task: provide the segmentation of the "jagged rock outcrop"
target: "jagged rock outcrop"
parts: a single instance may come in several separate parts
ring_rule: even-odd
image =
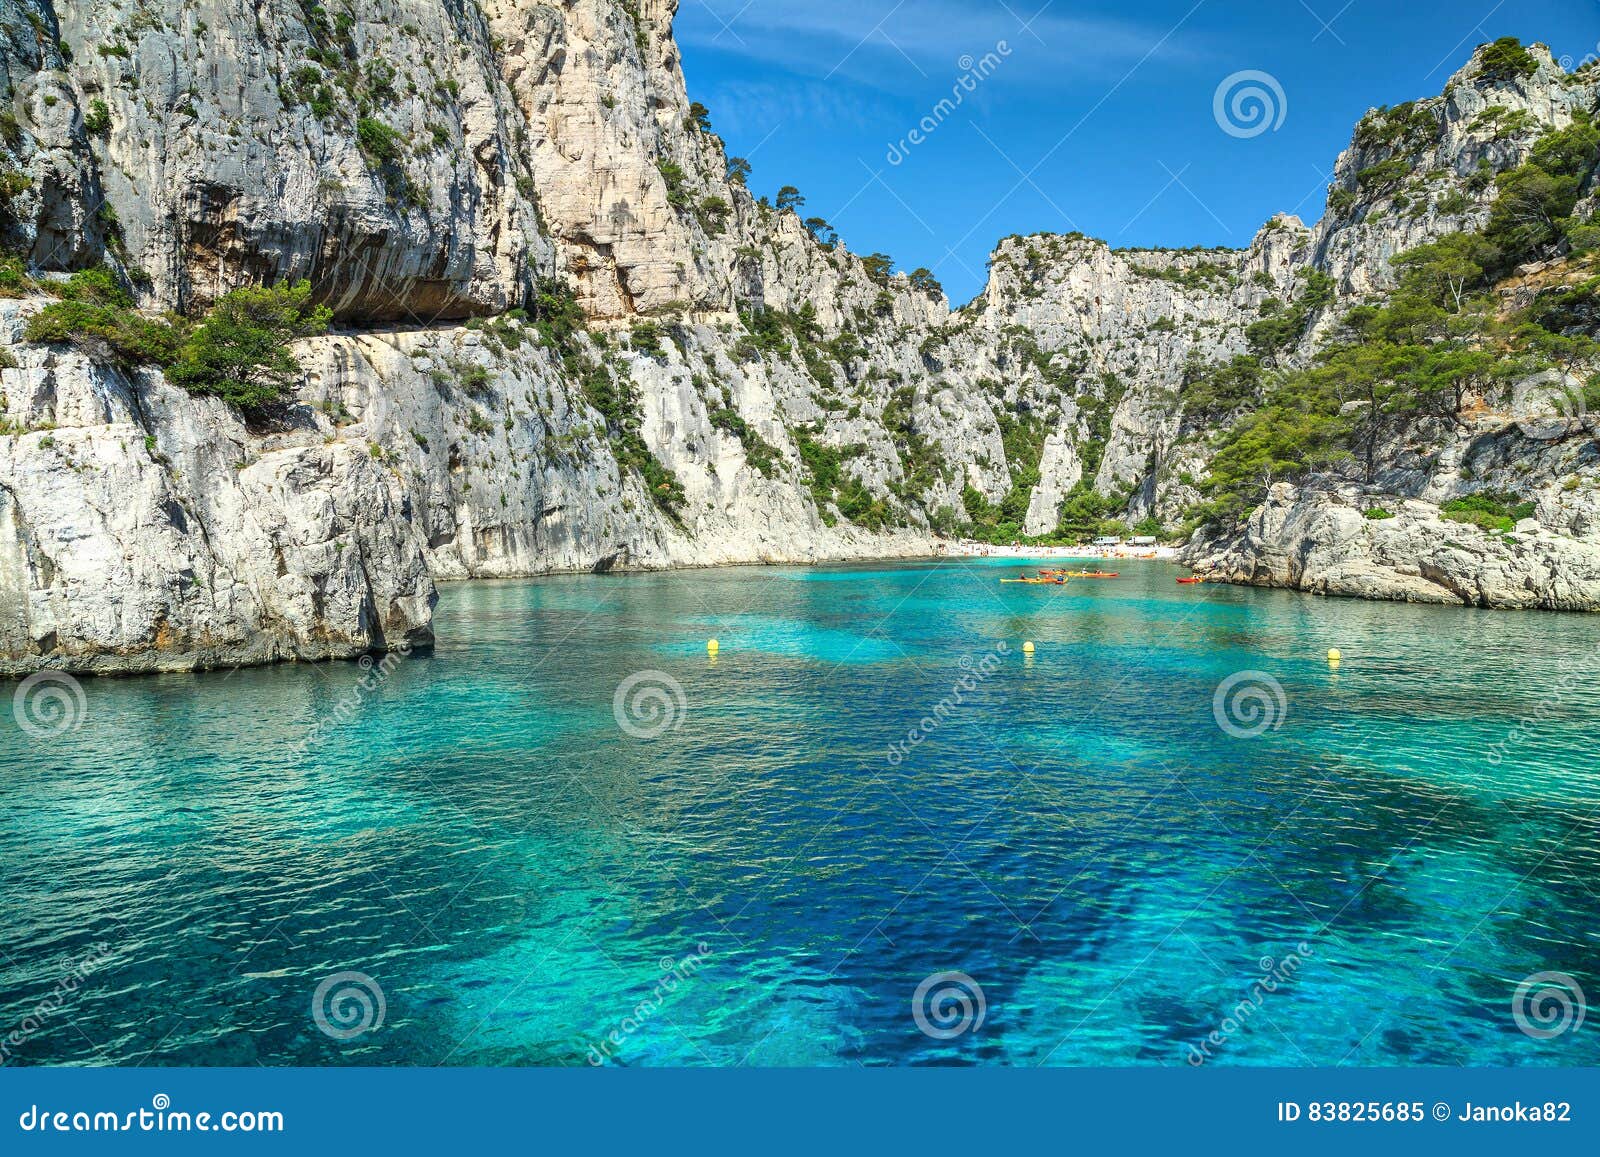
[[[32,0],[56,25],[55,45],[73,52],[64,74],[78,93],[79,125],[89,124],[100,182],[129,263],[147,276],[151,300],[196,310],[237,285],[305,278],[348,320],[428,321],[501,311],[521,303],[533,269],[549,249],[539,236],[525,131],[499,70],[488,22],[476,7],[423,0],[377,0],[348,8],[286,1],[264,9],[242,0],[148,0],[53,4]]]
[[[1525,519],[1512,533],[1496,534],[1444,517],[1436,504],[1347,488],[1330,492],[1279,483],[1237,536],[1191,556],[1195,570],[1215,580],[1369,599],[1501,608],[1577,611],[1600,607],[1600,538],[1588,536],[1581,540],[1549,530],[1536,518]]]
[[[43,665],[92,673],[209,668],[296,658],[350,658],[380,648],[430,642],[434,589],[409,520],[409,495],[362,447],[303,428],[264,438],[250,434],[223,403],[195,400],[151,374],[134,377],[98,366],[82,354],[25,349],[22,365],[3,371],[9,414],[22,414],[35,429],[0,438],[0,673],[15,674]],[[16,303],[5,303],[0,329],[16,331]]]
[[[1215,580],[1364,598],[1501,608],[1588,611],[1600,604],[1600,415],[1518,421],[1502,415],[1479,414],[1437,452],[1424,455],[1393,447],[1386,456],[1393,462],[1424,462],[1426,469],[1408,470],[1399,465],[1373,487],[1325,482],[1300,486],[1278,483],[1238,533],[1193,542],[1184,555],[1191,567]],[[1511,529],[1485,528],[1442,508],[1476,493],[1525,494],[1530,512]]]
[[[1130,522],[1152,516],[1174,526],[1197,497],[1220,416],[1186,412],[1182,392],[1192,370],[1246,353],[1250,325],[1275,311],[1306,310],[1305,335],[1278,359],[1302,365],[1341,309],[1388,286],[1390,255],[1485,217],[1494,173],[1521,161],[1541,132],[1596,104],[1597,76],[1566,74],[1538,48],[1532,75],[1489,77],[1475,58],[1438,98],[1369,115],[1337,165],[1330,212],[1313,228],[1275,217],[1245,251],[1117,251],[1081,236],[1010,237],[998,245],[984,293],[954,312],[939,290],[815,238],[796,213],[757,202],[729,168],[721,141],[692,114],[671,29],[676,0],[277,2],[264,8],[234,0],[0,0],[0,76],[17,115],[0,128],[0,239],[42,279],[109,260],[149,308],[198,312],[233,287],[304,278],[337,315],[333,333],[301,342],[299,405],[258,430],[218,401],[186,396],[154,370],[124,370],[92,344],[41,347],[22,341],[23,320],[48,297],[1,285],[0,342],[14,363],[0,372],[0,671],[162,669],[344,655],[428,638],[435,579],[932,553],[933,533],[985,510],[1023,534],[1054,530],[1066,501],[1093,492]],[[1196,545],[1220,577],[1331,592],[1554,608],[1593,607],[1593,458],[1442,429],[1432,445],[1397,447],[1380,486],[1397,516],[1339,538],[1353,497],[1334,487],[1278,491],[1235,540]],[[1428,510],[1501,471],[1542,493],[1530,528],[1505,541],[1445,523],[1464,548],[1404,557],[1435,530]],[[559,341],[521,310],[569,285],[590,329]],[[1307,305],[1323,274],[1333,288]]]
[[[1190,362],[1219,362],[1247,352],[1245,332],[1268,300],[1291,300],[1299,293],[1312,236],[1298,219],[1282,216],[1269,223],[1246,251],[1117,251],[1089,238],[1037,237],[1007,239],[996,249],[985,293],[962,313],[972,318],[971,356],[990,359],[983,373],[1026,380],[1037,373],[1042,405],[1064,392],[1068,397],[1042,463],[1025,530],[1034,535],[1054,529],[1060,500],[1082,480],[1104,494],[1123,494],[1132,519],[1155,513],[1174,519],[1199,496],[1180,475],[1200,472],[1202,460],[1177,398]],[[1016,327],[1023,327],[1032,360],[1003,356],[1016,346]],[[1086,480],[1084,448],[1098,461]]]
[[[0,242],[8,252],[23,254],[32,267],[48,269],[72,268],[97,259],[105,240],[105,222],[98,211],[104,200],[80,101],[80,91],[68,73],[50,5],[21,0],[0,0],[0,99],[9,115],[0,120],[0,156],[4,156],[4,181],[0,183]]]
[[[1482,227],[1495,197],[1493,175],[1524,162],[1543,129],[1568,127],[1576,115],[1595,110],[1596,77],[1567,74],[1543,46],[1534,46],[1529,55],[1537,69],[1528,76],[1500,77],[1488,73],[1477,55],[1450,80],[1439,96],[1369,113],[1358,126],[1352,146],[1340,155],[1334,167],[1329,211],[1317,228],[1312,247],[1313,260],[1335,279],[1343,295],[1360,296],[1392,285],[1389,261],[1396,255],[1448,232]]]

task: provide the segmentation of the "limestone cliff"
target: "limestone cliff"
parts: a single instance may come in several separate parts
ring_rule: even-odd
[[[1181,390],[1194,368],[1245,353],[1250,325],[1281,310],[1305,315],[1283,363],[1304,362],[1338,310],[1386,288],[1393,253],[1483,218],[1491,174],[1519,163],[1540,133],[1596,105],[1596,77],[1567,75],[1539,49],[1535,74],[1502,81],[1469,64],[1441,97],[1367,119],[1338,163],[1330,213],[1314,229],[1277,217],[1245,251],[1116,251],[1084,237],[1011,237],[997,246],[986,291],[954,312],[939,291],[811,235],[795,213],[757,202],[728,167],[721,141],[692,114],[672,34],[673,0],[312,1],[308,0],[0,0],[0,94],[15,112],[0,128],[0,238],[34,278],[1,303],[0,670],[134,671],[347,655],[429,638],[434,580],[581,570],[924,554],[941,532],[984,514],[1031,535],[1055,530],[1065,501],[1089,493],[1128,522],[1153,517],[1175,527],[1195,499],[1219,417],[1186,411]],[[22,336],[55,279],[107,261],[149,309],[199,314],[232,288],[306,278],[337,317],[332,333],[301,342],[299,405],[254,428],[218,400],[194,397],[88,343],[36,346]],[[1596,519],[1574,505],[1593,488],[1592,454],[1553,457],[1512,444],[1505,454],[1542,488],[1532,536],[1551,549],[1486,542],[1417,575],[1459,601],[1568,608],[1600,605]],[[1285,560],[1317,535],[1278,491],[1245,533],[1207,546],[1219,575],[1345,593],[1388,594]],[[1468,483],[1448,451],[1391,481],[1420,511]],[[569,293],[587,328],[557,339],[539,311]],[[1397,524],[1367,554],[1388,575],[1408,548]],[[1381,168],[1401,148],[1420,163]],[[1539,556],[1513,567],[1496,550]],[[1487,566],[1509,577],[1472,585]]]

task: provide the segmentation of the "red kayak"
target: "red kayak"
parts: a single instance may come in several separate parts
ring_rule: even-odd
[[[1176,580],[1179,585],[1189,585],[1202,584],[1207,580],[1201,576],[1192,576],[1190,577],[1181,577]]]

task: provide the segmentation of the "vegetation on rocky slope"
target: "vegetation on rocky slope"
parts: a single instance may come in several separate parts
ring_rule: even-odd
[[[964,339],[986,307],[922,316],[917,299],[943,297],[928,269],[898,277],[887,254],[850,255],[825,220],[801,217],[805,198],[786,185],[773,206],[742,191],[750,163],[723,155],[704,105],[685,103],[682,132],[693,146],[648,152],[645,170],[679,220],[699,219],[703,240],[737,232],[739,323],[722,326],[726,347],[690,336],[689,299],[633,310],[626,332],[589,331],[580,264],[550,277],[543,262],[515,265],[511,331],[482,321],[467,326],[514,337],[525,317],[557,365],[551,377],[626,472],[637,474],[660,510],[679,522],[686,490],[659,455],[680,465],[705,442],[651,448],[644,439],[642,394],[687,365],[711,427],[737,441],[757,475],[804,484],[825,523],[847,520],[872,530],[911,524],[1008,543],[1049,519],[1040,492],[1059,499],[1051,532],[1030,541],[1067,541],[1133,529],[1127,522],[1153,508],[1171,517],[1208,467],[1196,519],[1233,522],[1251,511],[1271,483],[1326,470],[1371,481],[1397,440],[1450,427],[1470,400],[1493,397],[1521,375],[1580,363],[1593,352],[1594,287],[1584,282],[1545,293],[1522,315],[1500,316],[1493,286],[1527,259],[1581,253],[1600,244],[1600,227],[1576,219],[1578,202],[1600,155],[1600,132],[1584,118],[1537,141],[1525,163],[1497,176],[1487,160],[1459,182],[1421,173],[1416,158],[1459,129],[1439,98],[1374,111],[1356,128],[1355,154],[1330,202],[1330,218],[1373,228],[1389,212],[1415,220],[1423,211],[1481,221],[1488,189],[1498,188],[1482,230],[1447,236],[1395,260],[1400,287],[1384,304],[1348,310],[1310,366],[1304,365],[1307,332],[1324,330],[1337,290],[1322,254],[1179,250],[1124,257],[1092,273],[1118,287],[1132,280],[1145,317],[1049,350],[1050,322],[998,326],[999,350],[977,351]],[[157,365],[188,391],[221,397],[257,418],[290,396],[300,375],[289,343],[329,324],[305,284],[234,291],[202,318],[154,317],[135,310],[123,253],[116,274],[105,268],[76,274],[27,326],[31,341],[76,343],[124,366]],[[306,4],[307,62],[284,74],[279,99],[351,134],[366,165],[405,202],[410,140],[385,118],[398,92],[396,71],[379,59],[355,64],[354,21]],[[1076,233],[1011,239],[994,258],[1004,291],[1031,302],[1061,292],[1061,269],[1114,252]],[[771,254],[773,213],[788,214],[821,245],[801,244],[791,256],[839,276],[839,308],[765,290]],[[1466,83],[1516,88],[1548,65],[1513,39],[1480,48]],[[1471,124],[1521,156],[1537,117],[1492,102]],[[785,447],[770,443],[740,412],[741,394],[720,377],[730,359],[738,376],[772,388],[777,408],[767,432]],[[1155,369],[1118,350],[1171,344],[1175,359]],[[489,368],[453,371],[470,397],[489,389]],[[1215,362],[1192,356],[1178,383],[1167,370],[1193,348],[1219,352]],[[28,190],[0,179],[0,220],[10,199]],[[436,147],[454,140],[454,129],[433,125]],[[1046,468],[1046,438],[1067,443]],[[456,96],[447,86],[434,94],[442,111]],[[474,413],[467,426],[481,435],[491,424]],[[1419,187],[1438,178],[1443,193],[1418,195]],[[1181,429],[1165,427],[1180,406]],[[1061,492],[1075,463],[1078,482]]]
[[[1550,370],[1569,372],[1600,360],[1600,345],[1572,321],[1587,310],[1600,278],[1590,278],[1526,309],[1502,313],[1494,287],[1524,262],[1565,254],[1580,255],[1600,241],[1592,227],[1572,217],[1581,192],[1600,164],[1600,130],[1586,117],[1547,133],[1536,143],[1527,162],[1500,175],[1497,195],[1483,230],[1450,234],[1394,258],[1399,285],[1384,304],[1350,309],[1311,367],[1275,375],[1266,372],[1262,354],[1197,371],[1186,389],[1186,401],[1205,413],[1227,413],[1260,402],[1221,436],[1204,487],[1209,500],[1193,512],[1201,521],[1236,522],[1259,504],[1270,484],[1326,471],[1372,483],[1382,447],[1418,434],[1431,423],[1456,423],[1470,398],[1501,399],[1511,384]],[[1590,378],[1585,399],[1572,398],[1573,411],[1600,403],[1600,379]],[[1471,510],[1502,522],[1509,516],[1497,508]]]
[[[56,289],[60,297],[29,319],[24,336],[30,341],[48,344],[75,344],[99,351],[126,368],[147,365],[163,368],[171,381],[193,394],[215,396],[238,407],[248,417],[258,417],[292,397],[301,375],[290,344],[296,339],[325,331],[331,319],[330,309],[313,304],[310,283],[242,288],[224,294],[197,324],[175,315],[157,321],[135,310],[133,298],[108,267],[81,270]]]

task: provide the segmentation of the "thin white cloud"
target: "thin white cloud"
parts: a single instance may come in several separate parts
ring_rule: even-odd
[[[705,89],[705,101],[711,106],[717,130],[732,137],[758,138],[778,126],[848,126],[862,130],[876,129],[902,115],[890,101],[854,90],[846,92],[839,86],[811,80],[777,82],[726,80]]]
[[[1053,78],[1063,83],[1087,79],[1142,59],[1158,44],[1153,60],[1173,61],[1199,59],[1208,54],[1189,38],[1162,39],[1168,29],[1141,22],[1072,16],[1065,0],[1010,0],[963,4],[947,0],[685,0],[677,18],[677,37],[692,48],[712,49],[759,60],[799,74],[820,77],[842,75],[869,85],[888,87],[910,75],[941,77],[956,69],[962,57],[980,57],[1004,39],[1011,47],[1006,71]]]

